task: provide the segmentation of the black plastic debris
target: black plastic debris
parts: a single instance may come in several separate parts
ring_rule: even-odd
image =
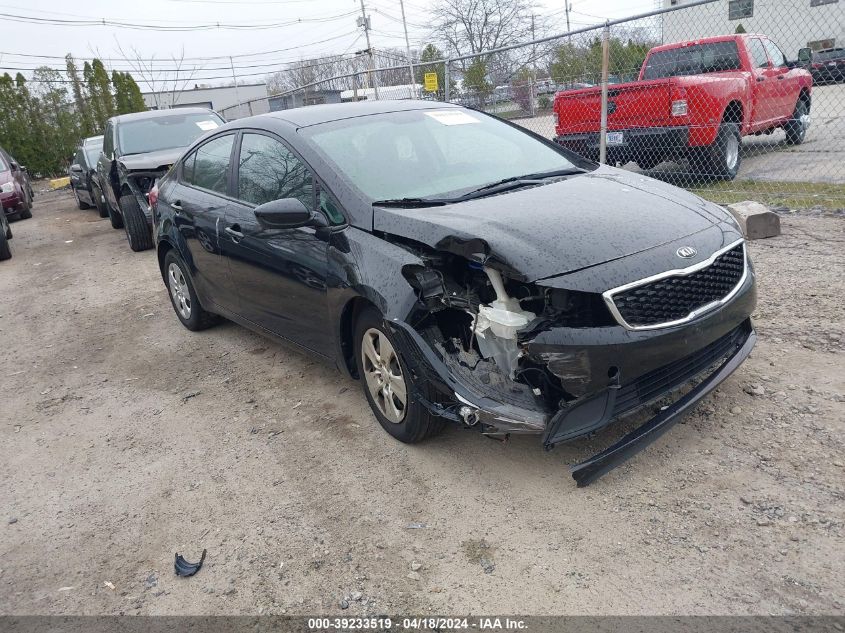
[[[198,563],[191,563],[185,560],[182,556],[177,553],[175,555],[174,569],[177,576],[188,577],[192,576],[200,570],[206,557],[206,549],[204,549],[201,555],[201,557]]]

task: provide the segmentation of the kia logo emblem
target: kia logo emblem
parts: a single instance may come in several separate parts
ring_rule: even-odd
[[[679,248],[676,252],[677,256],[687,259],[694,257],[697,253],[696,249],[690,246],[686,246]]]

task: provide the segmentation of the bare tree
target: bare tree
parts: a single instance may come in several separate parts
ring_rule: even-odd
[[[195,65],[183,70],[184,60],[184,49],[182,49],[179,56],[172,56],[168,63],[172,63],[172,69],[162,70],[156,68],[154,57],[149,59],[143,58],[139,51],[133,47],[130,55],[125,52],[119,42],[116,39],[119,51],[124,60],[131,66],[133,70],[149,88],[153,100],[157,109],[171,108],[178,104],[181,94],[192,82],[195,75],[203,67]]]
[[[531,0],[436,0],[432,8],[434,30],[447,46],[448,52],[454,56],[482,52],[517,42],[532,40],[532,15],[535,9]]]

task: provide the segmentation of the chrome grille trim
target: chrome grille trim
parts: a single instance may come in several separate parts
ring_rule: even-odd
[[[745,240],[741,238],[712,254],[709,258],[687,268],[671,270],[632,282],[603,292],[602,296],[609,310],[617,322],[627,330],[638,331],[660,329],[684,324],[728,302],[735,296],[746,280],[748,275],[748,261]],[[686,317],[663,323],[643,325],[631,325],[626,321],[617,308],[613,299],[614,295],[670,277],[681,277],[690,275],[711,266],[722,255],[738,246],[743,245],[743,272],[738,282],[729,293],[719,300],[711,302],[689,313]]]

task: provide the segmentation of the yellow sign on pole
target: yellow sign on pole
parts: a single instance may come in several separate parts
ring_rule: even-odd
[[[438,89],[438,78],[436,72],[424,73],[424,89],[429,92],[436,92]]]

